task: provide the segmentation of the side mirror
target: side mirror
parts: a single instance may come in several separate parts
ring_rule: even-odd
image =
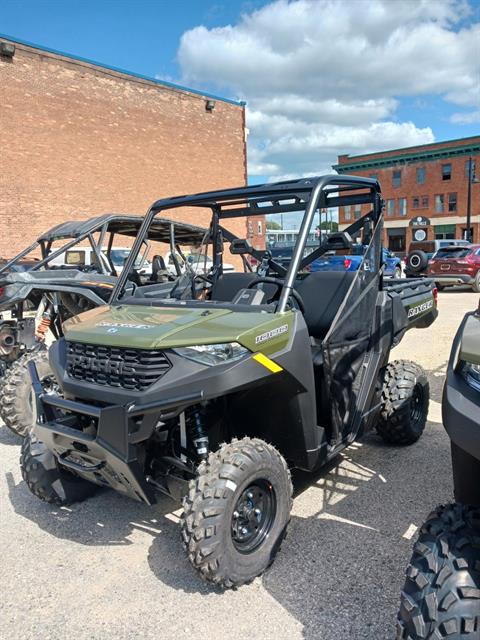
[[[250,242],[246,239],[237,239],[232,240],[230,247],[230,253],[233,255],[240,255],[251,254],[253,248]]]

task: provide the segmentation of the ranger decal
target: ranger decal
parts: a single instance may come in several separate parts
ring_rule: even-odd
[[[408,310],[408,317],[409,319],[427,311],[432,308],[434,304],[434,300],[433,299],[413,307]]]
[[[271,330],[265,333],[255,337],[255,344],[260,344],[266,341],[274,338],[282,334],[287,333],[289,328],[287,323],[277,328]]]

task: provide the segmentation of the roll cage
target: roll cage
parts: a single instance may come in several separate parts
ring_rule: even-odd
[[[63,223],[52,228],[37,238],[35,242],[3,265],[0,269],[0,275],[8,271],[31,253],[40,252],[41,258],[28,270],[35,271],[49,267],[51,262],[73,247],[87,239],[95,255],[99,272],[105,275],[116,275],[116,271],[110,256],[115,239],[119,235],[123,237],[137,237],[142,226],[144,218],[140,216],[134,216],[115,214],[104,214],[106,215],[91,218],[85,221],[74,221]],[[204,228],[173,221],[165,218],[157,218],[151,226],[148,240],[169,244],[172,253],[178,245],[200,245],[204,240],[208,230]],[[65,244],[52,251],[53,243],[60,240],[66,240]],[[100,255],[105,252],[110,271],[109,273]],[[176,263],[177,272],[181,272],[179,267]],[[99,238],[94,238],[97,233]]]
[[[147,213],[124,269],[112,293],[110,304],[117,302],[124,293],[127,277],[133,266],[151,226],[159,212],[181,207],[193,207],[210,208],[212,212],[210,231],[213,247],[213,277],[218,278],[222,272],[223,237],[231,240],[235,236],[221,227],[220,222],[233,218],[304,211],[299,233],[288,269],[270,260],[275,271],[284,278],[276,310],[281,313],[285,311],[298,273],[327,251],[337,248],[344,248],[353,235],[363,230],[367,237],[371,237],[382,212],[383,202],[378,181],[374,179],[345,175],[326,175],[321,176],[261,185],[166,198],[154,202]],[[372,204],[371,211],[351,224],[344,232],[330,235],[312,253],[304,257],[309,232],[317,210],[357,204]],[[265,252],[253,249],[249,253],[260,260]]]

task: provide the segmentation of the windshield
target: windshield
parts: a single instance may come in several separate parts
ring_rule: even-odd
[[[110,255],[113,263],[115,267],[123,267],[124,264],[130,253],[130,249],[112,249]],[[140,254],[136,259],[134,265],[135,268],[139,268],[142,264],[143,258]]]
[[[461,248],[455,249],[450,249],[444,248],[446,249],[439,249],[434,257],[437,259],[450,259],[463,258],[469,255],[470,249]]]

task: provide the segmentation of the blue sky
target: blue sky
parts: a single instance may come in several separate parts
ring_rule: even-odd
[[[1,0],[0,33],[146,75],[160,77],[231,98],[247,100],[247,122],[249,129],[249,171],[252,182],[327,171],[340,153],[357,154],[479,134],[480,130],[480,0],[337,0],[334,4],[325,0],[218,2],[183,0],[179,2],[146,0]]]

